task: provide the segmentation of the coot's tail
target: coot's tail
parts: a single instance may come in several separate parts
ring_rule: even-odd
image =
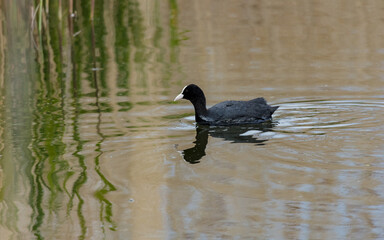
[[[278,106],[274,106],[270,108],[270,111],[271,115],[280,107]]]

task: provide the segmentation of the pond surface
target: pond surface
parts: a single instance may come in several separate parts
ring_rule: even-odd
[[[338,1],[202,1],[98,1],[93,8],[91,1],[49,3],[41,13],[31,2],[1,4],[1,23],[0,174],[0,235],[5,239],[384,239],[384,46],[383,1]],[[188,82],[198,84],[205,92],[209,106],[225,100],[247,100],[262,96],[272,105],[279,105],[272,122],[253,126],[213,127],[195,125],[193,107],[188,101],[173,102],[174,98]]]

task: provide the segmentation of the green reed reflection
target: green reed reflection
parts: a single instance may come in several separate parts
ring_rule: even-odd
[[[116,31],[115,35],[115,39],[114,52],[117,66],[118,70],[117,83],[117,87],[124,90],[119,93],[125,96],[126,90],[129,86],[128,82],[130,75],[129,66],[130,68],[130,54],[131,50],[129,38],[127,33],[129,28],[126,24],[124,24],[128,3],[125,1],[116,1],[115,4],[114,24],[120,27],[119,31]]]
[[[78,95],[75,90],[73,93],[73,103],[72,105],[74,109],[73,119],[73,139],[76,144],[76,149],[73,155],[77,160],[78,162],[79,169],[78,173],[73,172],[69,172],[64,182],[66,184],[70,177],[75,174],[78,176],[74,182],[72,188],[72,190],[69,195],[70,197],[67,206],[67,215],[68,217],[73,208],[74,200],[75,196],[78,201],[77,210],[77,214],[79,221],[81,232],[79,235],[79,239],[85,239],[86,233],[87,231],[85,217],[83,213],[84,200],[80,192],[81,187],[85,184],[88,178],[87,172],[87,168],[85,160],[85,156],[80,153],[83,149],[84,141],[81,140],[81,136],[79,130],[80,104]]]
[[[25,34],[28,28],[28,16],[25,14],[28,10],[28,2],[21,2],[18,6],[12,2],[3,1],[1,4],[0,18],[2,27],[0,33],[1,53],[2,57],[0,83],[1,81],[0,98],[1,98],[0,129],[1,136],[0,143],[1,148],[0,157],[0,226],[1,238],[8,236],[13,237],[22,233],[23,231],[20,221],[25,218],[29,217],[27,211],[29,210],[27,197],[30,190],[30,183],[32,178],[31,170],[33,166],[31,152],[28,147],[31,141],[32,115],[32,105],[30,104],[35,86],[35,74],[32,70],[35,65],[33,61],[33,53],[28,40]],[[25,208],[20,209],[21,205]]]
[[[58,218],[60,215],[60,207],[62,203],[64,191],[63,190],[64,186],[62,181],[67,174],[69,166],[68,162],[63,158],[66,148],[65,144],[63,140],[65,129],[64,92],[65,91],[62,74],[62,62],[60,57],[54,57],[55,53],[60,53],[60,41],[48,41],[57,37],[57,32],[50,28],[46,28],[41,39],[41,50],[43,58],[40,60],[38,82],[39,87],[36,92],[35,103],[33,134],[32,149],[35,161],[34,176],[35,176],[34,183],[31,190],[30,201],[33,211],[32,217],[34,220],[31,228],[38,239],[43,239],[41,232],[41,228],[47,218]],[[51,49],[55,49],[52,54],[50,53]]]
[[[94,69],[93,76],[96,90],[95,95],[96,104],[98,115],[96,126],[96,131],[100,139],[97,143],[95,151],[98,153],[95,159],[95,170],[103,183],[103,187],[97,191],[96,190],[95,196],[99,199],[100,203],[100,221],[108,223],[110,230],[116,230],[116,225],[112,219],[112,203],[104,196],[108,193],[116,190],[115,186],[105,177],[100,168],[100,158],[103,154],[101,146],[105,138],[105,137],[101,130],[102,112],[99,101],[98,76],[96,69]],[[93,51],[92,58],[93,56],[94,67],[96,67],[96,56],[94,52],[95,48],[104,49],[99,52],[105,52],[105,45],[103,41],[96,41],[95,23],[93,21],[91,25],[92,31],[92,39]],[[101,71],[100,75],[101,87],[106,90],[104,83],[106,83],[106,75]],[[105,230],[104,226],[108,224],[103,224],[101,228],[105,235]],[[97,14],[100,9],[96,7],[95,12]],[[99,36],[103,36],[101,32]],[[103,24],[100,21],[99,24]],[[105,61],[103,65],[106,65]],[[101,96],[105,96],[102,93]],[[103,12],[101,10],[100,14]]]
[[[163,2],[158,0],[147,3],[135,0],[121,1],[37,1],[25,1],[21,9],[1,9],[9,13],[7,21],[1,22],[9,29],[18,29],[18,33],[1,31],[0,43],[7,43],[6,47],[1,46],[7,57],[6,70],[1,71],[1,93],[4,98],[0,98],[1,109],[0,146],[1,156],[0,163],[2,184],[0,188],[0,226],[15,234],[29,232],[34,239],[50,239],[60,232],[64,232],[67,239],[81,239],[92,238],[96,232],[103,232],[101,238],[108,239],[110,234],[119,230],[119,221],[114,215],[116,207],[109,197],[112,192],[119,190],[103,168],[107,163],[105,145],[110,138],[126,134],[114,127],[117,114],[131,110],[149,101],[135,101],[133,95],[149,93],[150,86],[166,87],[172,79],[173,69],[179,69],[178,57],[181,38],[177,24],[178,9],[176,1]],[[136,126],[129,124],[123,126],[128,131]],[[148,18],[153,20],[154,26],[146,25]],[[15,204],[15,199],[25,199],[24,203]],[[15,1],[9,7],[18,7],[19,2]],[[144,117],[137,117],[142,122],[149,122]],[[17,229],[23,223],[28,229]],[[142,9],[153,9],[149,13]],[[93,229],[96,223],[100,229]],[[32,29],[28,28],[33,20]],[[164,17],[167,12],[171,17]],[[140,4],[150,4],[144,7]]]

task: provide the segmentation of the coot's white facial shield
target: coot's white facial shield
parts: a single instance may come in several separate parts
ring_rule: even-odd
[[[175,101],[182,99],[184,97],[183,93],[185,89],[188,85],[184,87],[179,95],[178,94],[174,100]]]

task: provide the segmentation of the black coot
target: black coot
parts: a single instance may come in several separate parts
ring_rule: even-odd
[[[248,101],[225,101],[217,104],[208,109],[206,107],[206,100],[203,92],[196,84],[190,84],[185,86],[179,95],[173,100],[185,99],[189,100],[193,104],[195,111],[195,119],[197,123],[209,125],[228,125],[251,124],[261,123],[272,119],[272,115],[278,108],[278,106],[271,106],[267,104],[264,98],[258,98]]]

